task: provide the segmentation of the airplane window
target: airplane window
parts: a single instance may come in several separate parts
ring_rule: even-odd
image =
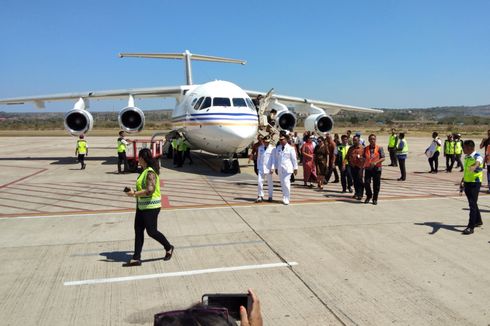
[[[247,105],[245,101],[245,99],[241,98],[234,98],[232,99],[233,103],[233,106],[238,107],[246,107]]]
[[[246,98],[246,100],[248,107],[254,110],[256,109],[254,104],[253,103],[250,98]]]
[[[231,106],[231,103],[229,98],[227,98],[215,97],[217,98],[213,98],[213,106]]]
[[[198,110],[200,106],[204,99],[204,97],[201,97],[197,102],[196,104],[195,102],[194,109],[194,110]]]
[[[196,102],[198,98],[194,98],[191,103],[191,107],[192,105],[193,107]]]
[[[206,97],[203,103],[201,108],[199,109],[205,109],[210,107],[211,105],[211,99],[210,97]]]

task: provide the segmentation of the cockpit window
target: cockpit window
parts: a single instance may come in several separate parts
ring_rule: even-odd
[[[245,101],[245,99],[241,98],[234,98],[232,99],[233,103],[233,106],[238,107],[246,107],[247,105]]]
[[[196,104],[195,102],[194,109],[194,110],[198,110],[200,106],[204,99],[204,97],[201,97],[197,102]]]
[[[203,103],[201,108],[199,109],[205,109],[210,107],[211,105],[211,97],[206,97]]]
[[[213,106],[231,106],[231,103],[229,98],[227,98],[215,97],[217,98],[213,98]]]
[[[246,100],[248,107],[254,110],[256,109],[254,104],[250,98],[246,98]]]

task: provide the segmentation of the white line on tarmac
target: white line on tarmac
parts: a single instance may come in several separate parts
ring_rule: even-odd
[[[177,272],[163,273],[132,276],[109,278],[95,279],[76,281],[63,282],[65,286],[81,285],[100,284],[121,282],[150,279],[182,276],[186,276],[204,274],[226,272],[247,270],[272,268],[281,267],[288,267],[298,265],[298,262],[289,262],[285,263],[277,263],[253,265],[236,266],[232,267],[226,267],[206,269]]]

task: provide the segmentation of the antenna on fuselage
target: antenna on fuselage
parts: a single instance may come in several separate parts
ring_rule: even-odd
[[[242,60],[220,57],[211,56],[195,54],[190,53],[187,49],[183,54],[176,53],[120,53],[119,56],[120,58],[127,57],[149,58],[162,59],[183,59],[185,66],[186,81],[187,85],[192,85],[192,75],[191,60],[205,61],[216,62],[229,63],[246,64],[246,61]]]

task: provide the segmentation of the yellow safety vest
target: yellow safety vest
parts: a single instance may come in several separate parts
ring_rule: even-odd
[[[455,146],[454,141],[448,141],[446,140],[444,144],[444,154],[453,155],[455,152]]]
[[[78,154],[86,154],[87,150],[87,144],[85,140],[78,140],[77,143],[77,148]]]
[[[464,162],[464,182],[475,183],[482,183],[483,171],[481,164],[475,171],[470,171],[470,167],[476,163],[476,158],[482,156],[478,153],[476,153],[474,157],[470,155],[466,156]]]
[[[440,154],[441,150],[441,144],[440,146],[437,142],[438,138],[435,138],[434,141],[436,141],[437,145],[436,148],[436,152],[439,152]]]
[[[145,210],[157,208],[161,208],[161,198],[159,176],[151,167],[147,167],[138,177],[136,183],[136,191],[141,191],[142,189],[146,189],[146,185],[147,175],[149,171],[155,174],[156,178],[155,186],[155,190],[151,196],[137,197],[137,206],[139,210]]]
[[[408,143],[405,139],[401,139],[403,140],[400,140],[400,142],[402,141],[404,142],[404,146],[402,150],[398,150],[398,147],[396,153],[398,155],[408,155]]]
[[[338,163],[339,166],[342,165],[342,164],[345,160],[348,150],[350,147],[349,145],[345,145],[341,144],[342,145],[338,145],[337,149],[339,154],[341,154],[340,159],[341,157],[341,161],[339,162]],[[348,165],[348,162],[346,162],[346,165]]]
[[[455,154],[457,155],[461,155],[463,153],[462,142],[463,141],[459,140],[455,142]]]
[[[117,144],[117,152],[120,153],[125,152],[126,150],[126,146],[122,141],[118,139]]]
[[[396,145],[396,135],[390,135],[389,140],[388,148],[392,148],[396,147],[397,143]]]

